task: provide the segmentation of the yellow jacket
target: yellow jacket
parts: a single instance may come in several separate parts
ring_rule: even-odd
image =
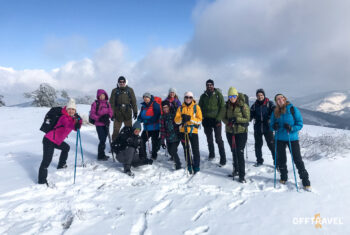
[[[185,131],[184,125],[188,127],[186,128],[188,133],[198,133],[198,128],[200,125],[202,121],[202,112],[199,105],[193,100],[191,104],[187,106],[184,102],[181,107],[178,108],[176,113],[175,120],[174,118],[175,123],[180,125],[182,122],[182,114],[190,115],[191,116],[191,120],[180,126],[180,132],[184,133]],[[196,106],[196,112],[194,115],[194,106]]]

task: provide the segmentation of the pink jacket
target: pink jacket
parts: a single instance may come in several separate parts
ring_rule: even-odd
[[[69,116],[66,110],[65,106],[62,110],[62,114],[63,114],[59,119],[53,130],[50,131],[44,136],[52,142],[58,145],[60,145],[69,134],[72,130],[75,130],[75,120],[73,117]],[[82,120],[79,120],[80,124],[82,123]]]
[[[111,119],[113,115],[113,111],[109,102],[108,101],[108,96],[106,92],[102,89],[99,89],[97,92],[97,101],[96,101],[91,105],[90,116],[94,121],[95,119],[95,123],[94,125],[98,126],[102,126],[106,125],[102,122],[100,122],[98,121],[101,116],[108,114]],[[99,100],[99,96],[104,93],[106,97],[105,100]],[[96,114],[96,102],[99,102],[99,106],[98,111]]]

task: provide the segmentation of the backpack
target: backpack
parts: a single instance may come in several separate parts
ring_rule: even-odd
[[[249,97],[245,94],[243,93],[239,93],[238,97],[243,96],[245,104],[247,104],[249,109]],[[248,127],[249,126],[249,122],[247,123],[237,123],[240,125],[244,127]],[[228,100],[226,103],[226,108],[228,108],[229,102]],[[241,111],[243,114],[243,108],[244,107],[240,106]],[[224,114],[227,115],[227,114],[228,113]]]
[[[154,96],[154,101],[159,104],[160,109],[161,113],[161,116],[163,114],[162,105],[161,106],[162,101],[163,100],[159,97]]]
[[[47,133],[52,130],[53,130],[59,119],[62,115],[62,107],[52,107],[47,113],[45,116],[44,121],[39,129],[45,133]]]
[[[158,103],[160,108],[160,113],[161,111],[160,115],[162,115],[163,114],[161,102],[162,102],[162,99],[159,97],[154,96],[153,98],[154,98],[153,102],[147,107],[145,108],[143,107],[141,108],[146,110],[146,116],[154,116],[153,105],[154,107],[154,102]]]
[[[97,100],[95,100],[96,106],[96,114],[98,114],[99,106],[100,106],[100,102]],[[89,115],[89,121],[91,124],[95,124],[96,121],[93,119],[92,119],[90,115],[91,113]],[[109,108],[109,104],[107,101],[107,108]]]

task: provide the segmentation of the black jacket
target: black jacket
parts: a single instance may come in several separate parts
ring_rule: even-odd
[[[252,121],[254,118],[254,131],[260,133],[265,133],[269,131],[269,122],[271,115],[275,108],[275,107],[274,103],[267,98],[266,98],[261,102],[257,100],[256,101],[251,107],[250,112],[250,117]]]
[[[141,147],[141,137],[137,135],[134,134],[134,129],[133,131],[132,127],[123,127],[119,134],[117,138],[112,144],[113,151],[117,153],[126,149],[126,147],[132,147],[137,148]]]

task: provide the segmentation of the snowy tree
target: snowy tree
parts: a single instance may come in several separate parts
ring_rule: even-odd
[[[61,92],[61,96],[62,98],[67,100],[67,102],[70,98],[70,97],[66,90],[62,90]]]
[[[5,106],[5,104],[3,100],[4,96],[3,98],[3,95],[0,95],[0,107],[3,106]]]
[[[24,93],[24,95],[26,98],[30,98],[34,99],[33,104],[34,106],[41,107],[54,107],[52,106],[56,105],[57,93],[55,89],[48,84],[46,83],[42,83],[37,90],[36,90],[32,92]]]
[[[94,101],[94,97],[87,95],[80,97],[76,97],[75,99],[77,104],[92,104]]]

